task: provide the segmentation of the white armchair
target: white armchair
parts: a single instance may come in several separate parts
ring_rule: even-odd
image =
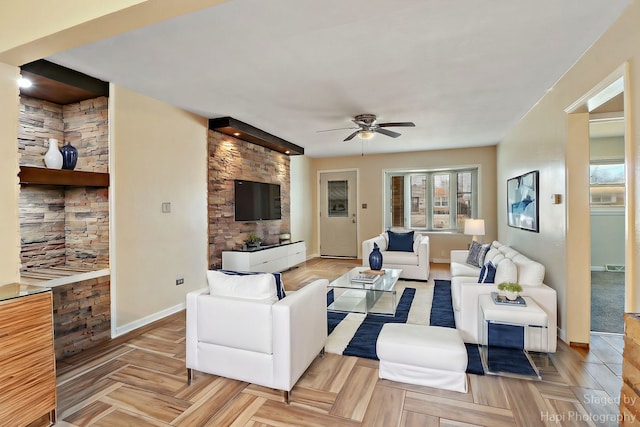
[[[328,281],[321,278],[294,292],[289,292],[286,297],[276,302],[238,297],[211,295],[208,287],[188,293],[186,297],[186,364],[190,384],[195,370],[251,383],[284,391],[284,400],[288,403],[290,391],[317,355],[323,352],[327,334],[326,290]]]
[[[375,243],[379,246],[383,257],[383,268],[388,268],[403,269],[400,278],[422,280],[428,280],[430,270],[429,257],[429,236],[418,233],[414,233],[414,237],[413,252],[403,251],[388,250],[389,244],[387,233],[385,232],[373,238],[362,241],[362,266],[369,266],[369,255],[373,249]]]

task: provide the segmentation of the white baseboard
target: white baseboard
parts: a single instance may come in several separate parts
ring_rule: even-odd
[[[442,258],[434,258],[430,260],[432,261],[430,262],[435,263],[443,263],[448,264],[450,263],[450,259]]]
[[[145,317],[112,330],[112,338],[115,338],[125,334],[141,327],[149,324],[185,309],[186,305],[183,303],[155,313]]]

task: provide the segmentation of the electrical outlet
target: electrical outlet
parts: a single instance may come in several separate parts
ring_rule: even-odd
[[[184,284],[184,278],[182,277],[178,277],[176,280],[176,285],[180,285]]]

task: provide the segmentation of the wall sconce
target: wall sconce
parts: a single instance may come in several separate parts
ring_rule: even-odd
[[[485,225],[483,219],[466,219],[464,226],[464,235],[472,235],[472,241],[478,241],[477,236],[483,236],[485,233]]]
[[[28,88],[32,86],[32,82],[30,79],[20,76],[17,81],[18,87],[23,88]]]

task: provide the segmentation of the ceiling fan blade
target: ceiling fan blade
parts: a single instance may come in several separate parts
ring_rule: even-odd
[[[360,129],[357,127],[345,127],[341,128],[330,129],[315,131],[318,133],[332,131],[340,130],[351,129]]]
[[[350,140],[354,138],[360,131],[361,130],[357,130],[351,134],[346,138],[342,141],[346,141],[345,142]]]
[[[377,125],[380,127],[415,127],[415,124],[412,122],[390,122],[388,123],[381,123]]]
[[[386,129],[378,128],[374,131],[383,134],[390,137],[396,138],[402,134],[395,132]]]

